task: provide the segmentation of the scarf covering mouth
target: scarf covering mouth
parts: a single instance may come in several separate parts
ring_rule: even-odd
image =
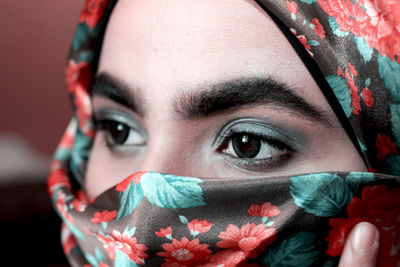
[[[400,266],[400,1],[372,0],[274,0],[256,1],[278,25],[311,73],[367,165],[369,172],[338,172],[301,174],[288,176],[249,179],[220,179],[185,177],[152,172],[137,172],[92,200],[88,200],[83,187],[86,167],[94,135],[90,97],[91,82],[96,69],[105,28],[116,0],[87,0],[82,11],[69,54],[66,83],[73,104],[74,115],[59,145],[50,168],[48,188],[53,205],[63,221],[61,238],[64,251],[72,266],[209,266],[337,266],[346,238],[354,225],[363,221],[373,223],[380,232],[380,243],[377,266]]]

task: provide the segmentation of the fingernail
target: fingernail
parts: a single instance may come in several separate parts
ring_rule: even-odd
[[[379,233],[375,227],[371,224],[369,223],[363,222],[356,225],[351,234],[351,242],[353,250],[360,252],[367,252],[379,245]]]

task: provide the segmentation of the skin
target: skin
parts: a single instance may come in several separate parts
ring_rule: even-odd
[[[110,133],[110,124],[106,127],[100,123],[87,169],[86,188],[90,198],[95,197],[134,172],[143,170],[198,177],[262,177],[325,171],[367,171],[364,163],[315,82],[284,36],[264,11],[251,1],[173,0],[156,1],[120,0],[117,5],[108,24],[97,73],[111,77],[126,89],[139,108],[133,110],[99,93],[94,93],[92,97],[95,115],[97,121],[113,120],[129,129],[129,139],[120,145]],[[180,113],[176,100],[197,92],[214,90],[213,84],[236,79],[252,79],[268,76],[289,85],[297,95],[301,97],[323,114],[323,120],[313,119],[291,109],[275,103],[245,105],[189,119]],[[256,138],[263,140],[260,158],[286,156],[281,160],[254,167],[254,159],[239,158],[232,146],[232,138],[218,144],[218,135],[223,135],[227,124],[245,117],[251,121],[257,120],[260,130],[272,129],[274,134],[289,136],[293,141],[291,150],[274,147],[261,137]],[[352,234],[350,238],[356,238],[351,247],[348,241],[340,266],[359,266],[358,250],[353,250],[360,238]],[[376,240],[375,230],[370,224],[363,224],[363,236]],[[372,264],[376,246],[362,258]],[[255,124],[238,122],[241,131]]]

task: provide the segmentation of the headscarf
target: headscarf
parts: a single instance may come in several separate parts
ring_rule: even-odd
[[[400,64],[400,2],[388,0],[264,0],[256,1],[269,15],[287,38],[314,78],[368,167],[368,172],[328,172],[264,178],[222,179],[185,177],[146,171],[134,173],[93,200],[87,200],[84,187],[85,168],[91,149],[94,132],[90,94],[91,82],[96,69],[105,28],[116,0],[87,0],[80,17],[69,55],[66,80],[74,111],[74,115],[59,145],[50,168],[51,173],[48,180],[49,193],[56,210],[63,220],[62,241],[64,252],[72,265],[113,266],[279,266],[336,266],[342,253],[345,240],[354,224],[364,221],[372,223],[378,228],[381,238],[377,266],[399,266],[400,262]]]

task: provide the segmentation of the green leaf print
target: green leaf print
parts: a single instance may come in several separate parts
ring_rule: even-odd
[[[124,192],[120,193],[119,194],[119,204],[117,216],[116,221],[120,220],[121,218],[126,216],[132,213],[134,209],[138,208],[137,207],[140,203],[143,197],[143,192],[140,184],[141,183],[137,184],[133,181],[131,181],[131,182]]]
[[[306,267],[312,265],[317,259],[320,252],[317,248],[318,244],[316,234],[307,232],[301,232],[291,236],[283,241],[279,246],[272,249],[268,249],[266,252],[267,255],[263,258],[262,264],[271,267]]]
[[[370,47],[363,37],[359,37],[353,36],[353,39],[357,45],[357,48],[364,60],[364,62],[367,62],[371,60],[373,52],[373,49],[371,48]],[[365,86],[368,87],[368,85]]]
[[[300,0],[300,1],[310,5],[311,4],[313,4],[317,2],[317,0]]]
[[[194,207],[201,206],[206,204],[203,199],[203,193],[202,188],[197,184],[202,183],[202,179],[196,178],[186,177],[162,174],[158,173],[148,172],[142,178],[140,183],[146,198],[151,204],[172,209]]]
[[[130,258],[126,254],[122,252],[118,249],[115,249],[116,255],[114,262],[114,266],[132,267],[139,267],[139,265],[130,260]]]
[[[390,105],[391,113],[391,118],[392,134],[395,142],[398,147],[400,147],[400,105],[398,104],[392,104]]]
[[[388,170],[389,170],[391,174],[396,175],[400,175],[400,156],[396,155],[389,155],[386,160],[386,162],[389,166],[388,165]]]
[[[352,112],[351,101],[351,97],[349,88],[347,84],[347,80],[340,77],[341,76],[333,75],[329,75],[325,77],[327,81],[333,90],[333,91],[335,95],[339,101],[345,113],[348,118],[350,117]]]
[[[385,86],[389,91],[390,92],[393,99],[396,103],[400,104],[400,66],[396,60],[391,61],[387,56],[383,57],[380,55],[378,55],[379,74],[380,76],[384,81]]]
[[[346,176],[345,181],[345,182],[349,187],[349,188],[352,193],[353,194],[357,192],[362,184],[375,181],[375,177],[373,173],[361,172],[351,172]]]
[[[306,212],[319,216],[325,217],[334,216],[340,212],[350,201],[359,187],[361,183],[370,182],[374,180],[374,177],[372,173],[357,173],[355,172],[350,174],[344,179],[335,174],[321,173],[291,177],[292,184],[290,187],[290,193],[293,198],[296,205],[305,209]]]

